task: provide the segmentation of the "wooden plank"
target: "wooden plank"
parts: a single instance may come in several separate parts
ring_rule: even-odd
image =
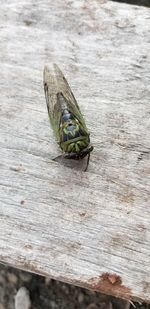
[[[150,301],[150,239],[149,176],[150,166],[149,161],[150,149],[149,134],[150,50],[149,34],[150,26],[150,11],[145,8],[104,1],[47,1],[20,0],[21,2],[8,0],[1,3],[0,18],[1,35],[0,52],[1,89],[0,104],[0,164],[1,168],[0,189],[0,260],[13,266],[105,293],[129,299],[138,299]],[[42,83],[42,72],[44,65],[55,61],[65,74],[84,114],[91,133],[91,138],[94,148],[87,173],[51,160],[60,153],[49,125]]]

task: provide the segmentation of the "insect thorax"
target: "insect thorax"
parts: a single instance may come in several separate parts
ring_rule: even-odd
[[[63,151],[63,152],[72,153],[78,153],[80,152],[88,146],[90,141],[89,139],[89,135],[85,130],[82,125],[79,121],[68,109],[64,109],[61,116],[59,131],[60,129],[60,146]]]

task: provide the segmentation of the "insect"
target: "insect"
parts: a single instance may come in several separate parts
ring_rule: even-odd
[[[61,149],[64,154],[65,158],[78,160],[83,158],[88,155],[86,170],[89,164],[90,154],[93,149],[93,146],[90,146],[90,142],[89,133],[77,102],[64,75],[56,64],[53,64],[52,70],[45,66],[44,71],[44,88],[46,101],[50,122],[56,137],[56,139]]]

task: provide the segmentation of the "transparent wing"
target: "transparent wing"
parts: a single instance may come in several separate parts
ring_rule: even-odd
[[[44,87],[46,100],[50,121],[56,136],[58,143],[59,141],[59,131],[60,119],[62,114],[63,108],[59,99],[58,98],[58,94],[60,93],[62,94],[64,98],[69,111],[80,121],[82,125],[85,129],[87,131],[86,125],[76,100],[66,79],[63,74],[59,68],[56,64],[54,64],[50,66],[52,67],[45,66],[44,70],[44,74],[43,78],[44,82]]]

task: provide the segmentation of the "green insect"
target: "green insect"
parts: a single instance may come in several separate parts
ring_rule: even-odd
[[[74,159],[78,160],[84,158],[87,154],[88,156],[86,170],[89,163],[90,154],[93,149],[93,146],[90,146],[90,140],[88,131],[83,117],[77,102],[72,92],[68,83],[63,74],[56,64],[53,64],[52,70],[45,66],[44,71],[44,87],[45,95],[49,117],[50,121],[58,143],[60,147],[64,154],[65,158]]]

